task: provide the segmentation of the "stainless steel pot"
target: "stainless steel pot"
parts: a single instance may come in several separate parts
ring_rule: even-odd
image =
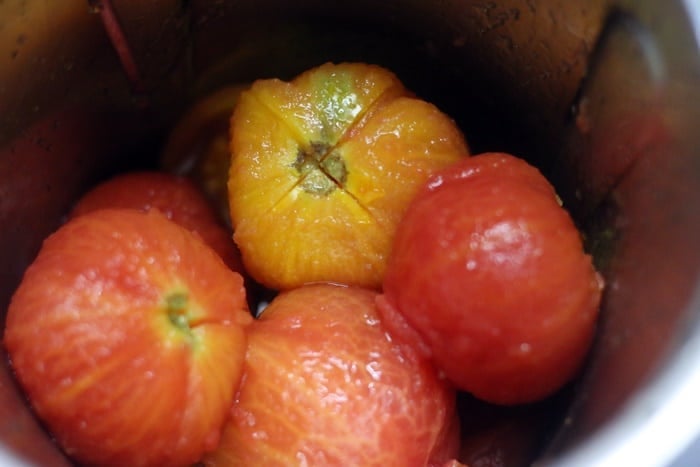
[[[104,27],[98,1],[5,0],[0,3],[0,309],[3,315],[10,297],[44,237],[57,226],[71,203],[90,185],[116,171],[153,165],[162,139],[182,111],[199,97],[221,85],[266,76],[288,76],[326,60],[370,60],[393,68],[413,89],[453,116],[465,131],[475,152],[504,149],[531,160],[552,180],[583,231],[608,284],[597,339],[582,376],[570,388],[564,409],[556,415],[556,431],[539,454],[540,465],[570,466],[687,465],[700,454],[700,254],[700,74],[700,4],[693,0],[485,0],[295,1],[117,0],[113,2],[136,66],[122,62]],[[68,465],[28,408],[4,364],[0,365],[0,461],[2,465]]]

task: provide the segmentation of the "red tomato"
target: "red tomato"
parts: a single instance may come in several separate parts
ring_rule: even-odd
[[[231,271],[202,239],[155,210],[143,212],[131,209],[99,209],[73,218],[46,239],[38,255],[26,271],[8,309],[3,341],[18,379],[32,407],[64,451],[80,465],[143,466],[188,466],[215,448],[241,378],[247,343],[246,329],[252,322],[241,275]]]
[[[279,466],[302,465],[343,466],[440,466],[458,454],[459,421],[455,418],[455,391],[426,360],[417,361],[414,353],[394,345],[378,318],[375,303],[376,291],[317,282],[280,293],[247,331],[248,343],[243,380],[217,450],[202,461],[207,466]]]
[[[385,321],[400,338],[423,350],[457,387],[489,402],[504,404],[532,402],[552,394],[573,377],[584,359],[593,334],[603,282],[583,248],[581,237],[568,213],[560,205],[554,190],[540,172],[522,160],[506,154],[490,153],[466,159],[432,177],[411,204],[397,231],[384,282],[384,294],[377,300]]]

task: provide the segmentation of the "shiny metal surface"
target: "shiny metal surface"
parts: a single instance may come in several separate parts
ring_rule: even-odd
[[[564,466],[631,465],[659,466],[691,460],[681,454],[700,441],[700,412],[696,399],[700,388],[700,212],[696,209],[700,188],[700,144],[696,123],[700,115],[700,59],[698,55],[698,22],[700,6],[697,2],[639,2],[622,3],[611,20],[579,100],[579,112],[572,125],[566,151],[577,182],[589,196],[578,206],[592,218],[598,232],[604,233],[599,251],[614,254],[606,262],[606,273],[609,283],[598,340],[578,395],[560,434],[560,446],[552,450],[551,464]]]
[[[558,466],[628,465],[669,466],[700,433],[700,413],[694,395],[700,393],[700,132],[700,3],[694,0],[501,0],[406,0],[337,2],[268,0],[246,1],[114,0],[139,69],[144,90],[135,95],[98,17],[85,0],[44,1],[6,0],[0,4],[0,315],[44,236],[57,226],[71,203],[96,180],[121,169],[150,164],[164,133],[189,103],[223,83],[247,81],[264,75],[291,75],[322,60],[358,59],[382,63],[396,70],[418,93],[427,96],[459,121],[475,150],[507,150],[534,161],[552,180],[586,234],[588,243],[608,281],[597,342],[567,412],[560,415],[560,428],[538,462]],[[32,417],[4,364],[0,368],[0,465],[68,465]]]

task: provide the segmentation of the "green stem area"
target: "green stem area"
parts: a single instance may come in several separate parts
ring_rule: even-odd
[[[338,187],[342,188],[347,180],[347,169],[341,156],[326,143],[318,142],[312,142],[308,148],[299,148],[298,154],[293,167],[299,172],[302,177],[300,184],[303,189],[308,193],[325,196],[329,194]]]
[[[184,293],[173,293],[166,298],[166,306],[168,315],[170,322],[183,332],[190,335],[191,331],[187,314],[187,310],[189,302],[188,294]]]

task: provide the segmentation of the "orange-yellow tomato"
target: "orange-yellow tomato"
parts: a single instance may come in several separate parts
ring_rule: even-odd
[[[376,288],[380,286],[395,229],[409,201],[422,183],[434,172],[468,155],[468,147],[461,132],[452,120],[433,105],[412,95],[392,72],[378,66],[359,63],[327,63],[302,74],[289,83],[274,79],[257,81],[241,95],[231,120],[231,164],[228,183],[230,212],[235,232],[234,238],[240,249],[247,269],[255,279],[271,288],[288,289],[312,282],[329,281]]]

